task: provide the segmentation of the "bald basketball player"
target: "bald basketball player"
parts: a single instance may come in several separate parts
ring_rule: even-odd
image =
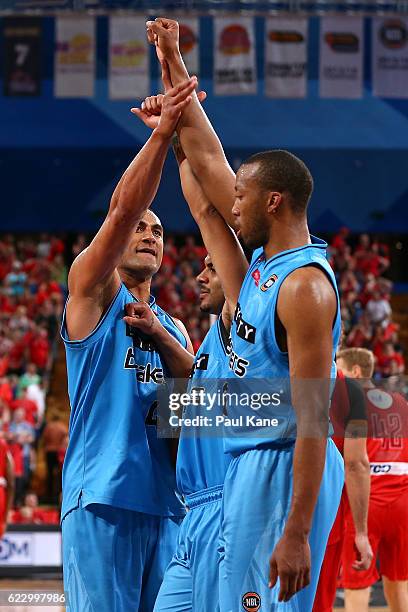
[[[90,245],[73,263],[69,276],[69,295],[63,319],[62,336],[66,346],[69,391],[71,410],[69,441],[63,472],[62,534],[63,540],[64,584],[69,599],[67,610],[77,612],[88,610],[127,612],[152,610],[165,568],[173,552],[179,520],[184,510],[175,492],[175,480],[166,440],[158,439],[156,429],[157,390],[167,376],[182,377],[187,375],[193,365],[192,348],[184,326],[161,309],[150,294],[151,279],[160,267],[163,251],[163,229],[158,217],[148,209],[156,193],[172,135],[182,112],[190,102],[196,79],[188,79],[166,94],[160,121],[149,139],[125,172],[114,192],[106,219]],[[125,320],[125,306],[134,301],[139,323],[137,330],[130,329]],[[161,322],[156,334],[146,335],[156,317]]]

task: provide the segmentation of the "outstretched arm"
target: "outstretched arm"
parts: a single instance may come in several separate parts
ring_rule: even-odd
[[[228,162],[224,153],[222,145],[196,95],[194,93],[192,102],[184,112],[177,129],[181,143],[193,171],[200,183],[207,197],[230,225],[234,226],[234,219],[231,211],[234,198],[235,174]],[[167,64],[170,74],[170,83],[175,85],[184,81],[188,76],[188,72],[183,61],[179,48],[179,27],[176,21],[164,18],[159,18],[154,21],[147,21],[148,40],[151,44],[155,44],[159,59],[165,69]]]
[[[333,288],[323,272],[313,267],[306,267],[295,271],[284,281],[280,290],[277,307],[278,316],[286,331],[291,385],[292,403],[296,414],[297,428],[293,468],[293,491],[290,511],[283,535],[273,553],[270,563],[270,587],[275,586],[278,575],[280,579],[279,601],[287,601],[297,592],[310,583],[310,551],[308,540],[324,468],[328,429],[329,387],[332,359],[332,326],[336,311],[336,300]]]
[[[244,253],[234,233],[217,210],[213,206],[207,198],[192,170],[191,166],[184,154],[178,139],[173,146],[178,163],[183,193],[189,206],[192,215],[198,225],[206,248],[211,257],[212,263],[221,282],[226,300],[227,312],[223,311],[224,326],[229,329],[232,316],[234,312],[242,283],[248,268],[248,263]]]
[[[147,142],[126,170],[113,194],[108,214],[103,224],[89,247],[78,256],[71,268],[68,281],[70,297],[67,309],[67,326],[70,339],[79,339],[90,333],[95,327],[107,306],[112,300],[121,283],[116,269],[142,216],[150,205],[158,189],[162,170],[171,138],[182,111],[191,100],[191,95],[196,85],[196,79],[191,79],[170,90],[164,98],[162,113],[158,125]]]

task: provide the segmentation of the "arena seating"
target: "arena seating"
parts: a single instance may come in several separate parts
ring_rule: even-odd
[[[59,519],[56,510],[60,500],[60,477],[67,440],[67,427],[69,408],[66,397],[66,375],[63,345],[58,341],[60,320],[67,291],[67,270],[73,259],[89,242],[84,234],[72,239],[69,253],[62,238],[44,234],[40,236],[0,237],[0,434],[8,441],[15,463],[17,486],[15,509],[10,519],[15,522],[53,523]],[[330,241],[330,258],[340,287],[345,346],[371,347],[376,357],[376,377],[385,377],[404,373],[405,365],[399,338],[400,326],[393,318],[390,302],[393,286],[387,276],[390,260],[388,245],[367,235],[353,236],[343,227]],[[166,236],[162,268],[153,281],[153,291],[160,306],[185,322],[196,352],[209,326],[209,317],[199,311],[196,277],[201,270],[206,251],[194,235],[181,236]]]

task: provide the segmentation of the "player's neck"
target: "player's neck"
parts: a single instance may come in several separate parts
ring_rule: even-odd
[[[292,249],[298,248],[306,244],[310,244],[311,241],[306,219],[301,219],[294,222],[293,218],[289,220],[281,219],[271,226],[270,237],[268,243],[264,246],[264,250],[266,259],[269,259],[281,252]]]
[[[130,275],[125,272],[120,272],[121,279],[127,288],[132,294],[137,299],[148,303],[149,301],[151,289],[151,278],[139,280]]]

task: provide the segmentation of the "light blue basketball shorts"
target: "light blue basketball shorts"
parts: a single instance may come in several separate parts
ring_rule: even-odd
[[[225,480],[220,535],[220,612],[276,612],[311,612],[327,541],[339,504],[344,482],[344,471],[343,460],[332,440],[328,440],[324,473],[309,539],[311,551],[311,583],[285,603],[278,603],[279,580],[273,589],[269,589],[269,561],[275,546],[282,535],[290,508],[293,486],[293,464],[294,444],[282,449],[265,448],[247,451],[234,458],[229,466]]]
[[[136,512],[101,504],[91,504],[84,508],[80,502],[79,507],[68,513],[62,523],[64,589],[68,594],[67,612],[152,612],[157,595],[167,566],[175,549],[180,519],[166,518]]]
[[[219,612],[218,576],[219,566],[219,537],[220,519],[222,507],[222,486],[207,489],[186,497],[186,503],[190,510],[182,522],[179,532],[176,551],[166,571],[153,612]]]

